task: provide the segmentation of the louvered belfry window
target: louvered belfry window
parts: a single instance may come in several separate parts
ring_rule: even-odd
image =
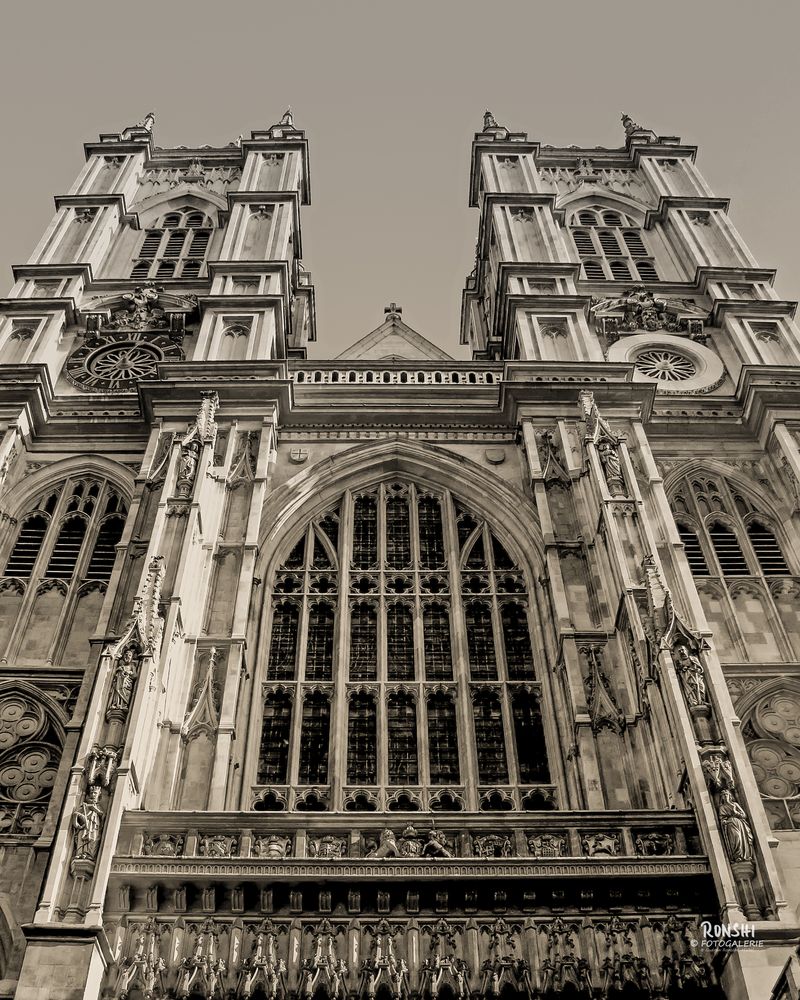
[[[726,578],[749,576],[789,576],[791,572],[780,543],[764,512],[734,484],[720,477],[696,474],[677,483],[673,491],[672,507],[676,516],[678,533],[683,543],[691,572],[696,576],[720,576]]]
[[[795,568],[791,562],[793,552],[783,544],[781,519],[769,509],[767,499],[758,499],[759,487],[755,484],[739,483],[715,473],[699,471],[676,482],[671,490],[671,505],[688,564],[706,613],[720,658],[727,662],[773,662],[800,655],[800,633],[797,629]]]
[[[404,480],[391,480],[346,494],[333,506],[308,520],[300,535],[288,539],[270,588],[260,669],[266,695],[279,684],[294,707],[284,767],[283,749],[270,749],[287,715],[264,717],[258,764],[253,773],[257,786],[278,785],[290,808],[307,808],[309,793],[327,809],[418,809],[497,808],[498,783],[521,810],[528,790],[515,785],[549,783],[537,658],[528,623],[526,573],[486,520],[448,492]]]
[[[145,231],[131,270],[131,278],[144,279],[197,278],[205,260],[214,226],[210,219],[200,211],[189,208],[172,211],[163,217],[155,227]]]
[[[570,230],[573,242],[582,266],[582,277],[591,281],[615,280],[620,281],[640,280],[649,282],[659,280],[653,257],[648,253],[640,227],[636,221],[620,212],[607,210],[599,205],[576,212],[570,220]]]
[[[38,500],[19,520],[19,527],[5,559],[4,577],[24,581],[24,597],[18,612],[19,620],[32,621],[38,594],[55,588],[61,592],[61,618],[48,659],[58,660],[62,650],[69,648],[72,656],[79,647],[77,636],[87,629],[85,612],[75,634],[70,639],[71,616],[89,593],[104,593],[116,562],[117,546],[122,537],[126,512],[126,502],[111,482],[91,476],[76,475],[45,491]],[[13,621],[8,621],[8,632],[0,628],[0,657],[10,653],[7,643],[13,632]],[[28,654],[27,637],[18,633],[13,647],[24,660]],[[99,615],[99,602],[93,597],[93,607]],[[86,654],[90,650],[86,632]]]

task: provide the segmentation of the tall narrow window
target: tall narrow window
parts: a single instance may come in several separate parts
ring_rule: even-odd
[[[358,692],[352,696],[349,708],[347,781],[353,784],[375,784],[377,780],[377,759],[376,748],[377,740],[375,703],[372,695]]]
[[[508,675],[510,680],[521,680],[530,679],[533,674],[532,652],[526,612],[523,606],[515,602],[501,604],[501,619]]]
[[[287,780],[288,754],[291,718],[291,700],[289,695],[281,692],[272,692],[265,698],[260,746],[258,780],[259,784],[284,784]]]
[[[683,544],[690,570],[693,576],[709,576],[709,571],[699,538],[693,530],[682,523],[678,523],[678,532]]]
[[[8,561],[5,572],[6,576],[27,578],[31,576],[35,563],[49,525],[49,521],[43,514],[35,514],[24,521],[21,527],[15,544]]]
[[[542,782],[547,783],[550,779],[541,714],[537,700],[534,694],[521,690],[513,696],[512,709],[520,781],[524,783]]]
[[[709,534],[724,576],[732,576],[749,575],[749,569],[738,539],[734,531],[723,522],[716,522],[710,527]]]
[[[373,496],[360,496],[355,499],[354,510],[353,547],[353,563],[356,568],[365,569],[371,568],[377,561],[378,548],[377,543],[377,499]]]
[[[449,608],[440,602],[423,605],[423,623],[425,666],[425,676],[428,681],[449,680],[453,678]]]
[[[497,680],[497,670],[492,622],[491,608],[486,602],[474,601],[468,604],[465,609],[467,640],[470,668],[470,675],[473,680]]]
[[[386,557],[388,567],[398,569],[404,568],[410,564],[411,557],[410,527],[408,501],[403,497],[397,496],[389,496],[386,502]]]
[[[116,547],[120,540],[124,525],[124,518],[117,516],[110,516],[101,524],[92,554],[87,572],[87,578],[106,581],[110,579],[116,557]]]
[[[479,777],[480,782],[486,784],[507,783],[508,773],[501,705],[496,691],[476,690],[473,693],[473,713]]]
[[[73,576],[86,532],[87,522],[83,516],[77,515],[66,518],[62,525],[52,551],[45,576],[66,580]]]
[[[420,564],[425,568],[437,568],[444,565],[444,544],[440,502],[437,497],[429,496],[419,496],[418,509],[420,544]]]
[[[751,544],[762,572],[765,576],[788,575],[789,570],[779,545],[772,531],[764,525],[756,521],[750,521],[747,526],[747,533]]]
[[[328,681],[332,680],[332,672],[334,641],[334,625],[335,615],[334,608],[327,602],[319,602],[312,604],[309,610],[305,676],[307,680]]]
[[[294,602],[282,601],[274,607],[272,629],[267,675],[267,680],[290,680],[295,678],[297,651],[297,637],[299,618],[299,608]]]
[[[427,708],[429,761],[431,785],[459,784],[460,780],[459,759],[455,705],[452,699],[443,693],[434,693],[428,699]]]
[[[393,603],[388,605],[386,613],[387,639],[387,674],[390,681],[414,680],[414,647],[412,609],[401,603]]]
[[[353,607],[351,615],[350,660],[349,680],[358,681],[373,680],[377,678],[377,610],[370,604],[361,601]]]
[[[330,724],[330,704],[326,696],[318,692],[311,692],[306,697],[303,704],[298,775],[298,783],[302,785],[327,784],[328,780]]]
[[[416,706],[412,695],[400,692],[390,694],[388,701],[388,761],[389,783],[393,785],[416,784],[418,779]]]

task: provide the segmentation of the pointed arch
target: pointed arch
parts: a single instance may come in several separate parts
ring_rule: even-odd
[[[516,563],[528,568],[534,579],[544,565],[544,546],[535,508],[524,494],[503,482],[472,461],[436,446],[407,441],[398,437],[359,445],[337,456],[323,460],[284,483],[271,494],[262,513],[259,535],[259,550],[262,554],[262,579],[287,557],[290,548],[296,543],[301,523],[320,515],[346,490],[357,491],[394,478],[409,477],[422,486],[449,490],[456,498],[468,497],[470,509],[485,518]],[[523,538],[526,548],[521,548]]]
[[[441,448],[394,437],[358,446],[302,472],[275,491],[263,511],[260,570],[265,584],[254,666],[258,692],[278,684],[290,694],[294,707],[286,758],[282,745],[289,712],[285,705],[277,728],[274,706],[254,694],[245,768],[250,808],[269,786],[285,797],[288,809],[300,808],[309,780],[317,787],[322,800],[336,810],[363,797],[384,808],[401,787],[424,807],[439,794],[477,809],[486,782],[515,785],[563,780],[552,711],[539,713],[536,706],[551,703],[548,672],[543,669],[541,646],[534,646],[536,602],[528,596],[544,567],[538,523],[528,498],[474,463]],[[491,743],[497,766],[479,769],[490,726],[504,726],[503,751]],[[337,559],[318,566],[315,555],[321,535],[329,537]],[[508,807],[521,809],[530,787],[506,794]],[[284,643],[288,669],[276,675],[274,651]],[[541,718],[543,752],[531,758],[530,733],[538,733]],[[488,680],[493,686],[495,700],[485,706],[479,689]],[[331,732],[349,733],[343,744],[328,751]],[[388,545],[389,526],[401,535],[397,545]],[[278,755],[281,768],[265,766]],[[253,733],[266,734],[259,744]]]
[[[170,211],[179,211],[185,208],[201,211],[208,216],[218,225],[218,213],[227,211],[227,203],[225,199],[209,191],[199,192],[187,184],[181,184],[165,192],[160,192],[138,203],[136,207],[140,229],[145,230],[153,226]]]

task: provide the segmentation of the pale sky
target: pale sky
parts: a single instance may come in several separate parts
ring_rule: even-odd
[[[470,145],[487,106],[508,127],[550,144],[622,145],[621,110],[659,134],[674,134],[700,147],[698,163],[716,194],[732,198],[731,217],[762,266],[778,268],[777,292],[791,300],[800,296],[797,184],[800,4],[789,2],[634,2],[519,2],[456,0],[305,0],[301,3],[190,0],[72,1],[68,3],[6,3],[0,51],[0,84],[5,101],[0,270],[5,290],[11,286],[10,264],[26,260],[53,213],[53,194],[67,192],[83,160],[82,143],[137,121],[151,108],[156,111],[157,145],[222,144],[276,122],[289,103],[310,142],[312,205],[303,210],[304,261],[316,284],[318,341],[311,356],[333,356],[382,321],[385,303],[400,302],[406,322],[451,353],[464,356],[457,346],[461,288],[472,263],[478,216],[466,203]]]

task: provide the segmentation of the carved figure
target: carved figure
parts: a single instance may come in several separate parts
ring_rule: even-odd
[[[141,121],[137,123],[137,128],[142,128],[149,132],[152,132],[155,122],[155,113],[150,110]]]
[[[107,710],[107,714],[118,712],[124,715],[129,709],[133,693],[134,685],[138,672],[138,663],[136,659],[136,648],[132,645],[127,645],[115,666],[112,678]]]
[[[679,643],[673,651],[676,666],[681,677],[684,694],[690,707],[698,707],[707,704],[707,692],[703,666],[697,657],[692,653],[687,645]]]
[[[381,832],[379,845],[367,854],[367,858],[382,858],[397,857],[400,853],[394,833],[389,829],[385,829]]]
[[[617,445],[608,438],[603,438],[598,442],[597,449],[604,471],[609,490],[613,496],[623,495],[625,491]]]
[[[752,861],[754,837],[745,811],[737,801],[730,789],[724,789],[719,793],[718,806],[718,813],[725,842],[732,862]]]
[[[213,834],[211,835],[203,835],[200,840],[200,854],[206,857],[231,857],[237,845],[236,837],[220,834]]]
[[[272,859],[285,858],[289,852],[290,840],[287,836],[270,835],[269,836],[255,838],[253,855],[260,858],[268,858]]]
[[[423,856],[452,858],[453,854],[446,844],[445,836],[432,829],[428,831],[427,839],[422,851]]]
[[[309,841],[309,854],[312,857],[325,858],[337,858],[346,856],[347,852],[347,843],[345,837],[338,837],[331,835],[324,835],[318,838],[311,837]]]
[[[484,114],[483,123],[483,131],[499,128],[498,124],[492,113],[487,109]]]
[[[199,457],[200,446],[198,440],[191,440],[181,447],[181,451],[177,483],[177,496],[188,497],[195,479]]]
[[[97,854],[102,831],[103,817],[103,811],[99,804],[101,788],[97,786],[92,786],[87,791],[84,801],[77,807],[73,816],[74,860],[94,860]]]

